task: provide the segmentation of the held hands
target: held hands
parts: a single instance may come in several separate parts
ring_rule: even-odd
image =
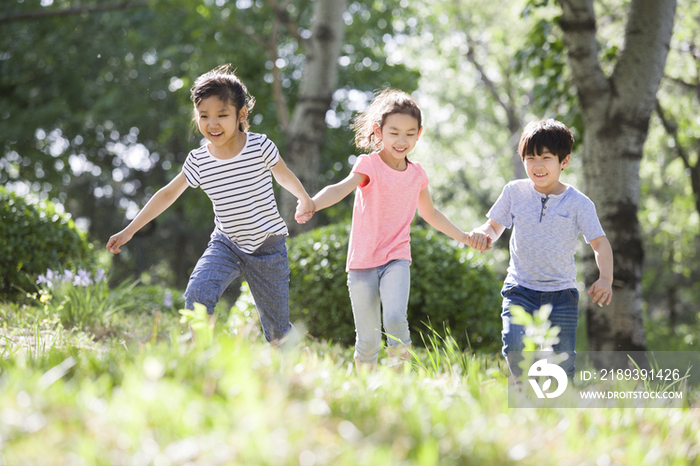
[[[587,293],[591,296],[593,303],[597,303],[601,307],[604,305],[609,305],[612,299],[612,285],[610,280],[601,277],[590,287]]]
[[[481,232],[475,230],[467,234],[467,240],[466,244],[482,253],[486,250],[492,249],[490,246],[492,241],[490,236],[482,232]]]
[[[304,199],[298,199],[297,203],[297,207],[295,213],[295,219],[299,224],[303,224],[309,221],[312,217],[316,210],[315,202],[309,197],[308,197]]]

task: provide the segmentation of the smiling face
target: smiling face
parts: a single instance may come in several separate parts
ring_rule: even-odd
[[[383,161],[389,166],[397,170],[401,170],[405,169],[406,165],[405,159],[408,154],[415,146],[421,134],[422,130],[417,119],[413,116],[399,113],[389,114],[384,120],[384,124],[381,128],[375,124],[374,129],[376,139],[382,141],[382,149],[379,154]]]
[[[559,194],[565,190],[565,185],[559,181],[562,170],[567,167],[570,159],[570,153],[560,162],[559,157],[551,153],[549,149],[544,146],[540,154],[528,154],[523,158],[523,162],[527,175],[533,183],[536,190],[544,195]]]
[[[195,106],[195,116],[198,128],[204,137],[210,142],[213,147],[213,152],[220,152],[213,155],[225,155],[221,152],[234,151],[233,155],[238,152],[236,149],[240,150],[241,137],[245,143],[245,134],[240,131],[239,124],[246,119],[247,111],[245,107],[239,111],[234,106],[227,102],[223,101],[218,96],[211,96],[203,99]]]

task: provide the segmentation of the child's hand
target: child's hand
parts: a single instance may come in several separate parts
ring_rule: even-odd
[[[473,248],[478,250],[483,253],[483,251],[491,249],[491,240],[490,236],[484,233],[476,231],[473,231],[468,234],[468,245]]]
[[[604,305],[609,305],[611,301],[612,297],[612,285],[609,279],[599,278],[589,289],[587,293],[591,295],[593,303],[597,304],[601,307]]]
[[[299,199],[297,203],[297,207],[295,213],[295,219],[299,224],[303,224],[309,221],[312,217],[315,212],[315,205],[313,200],[309,196],[305,199]]]
[[[314,213],[306,213],[304,214],[295,214],[295,219],[299,224],[303,224],[307,222],[312,218],[313,214]]]
[[[111,236],[107,244],[106,249],[110,252],[114,254],[121,252],[120,247],[126,243],[131,239],[133,235],[129,234],[124,231],[122,231],[112,236]]]

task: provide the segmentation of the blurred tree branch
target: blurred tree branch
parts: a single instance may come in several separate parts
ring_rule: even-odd
[[[675,151],[677,155],[682,161],[685,167],[690,172],[691,184],[694,196],[696,210],[700,213],[700,160],[694,166],[691,162],[690,157],[679,136],[678,132],[679,126],[672,116],[667,116],[658,99],[657,98],[655,110],[660,119],[665,130],[675,142]],[[697,155],[700,157],[700,147]]]
[[[147,2],[143,1],[128,1],[121,3],[115,3],[99,5],[82,6],[56,10],[38,10],[33,12],[20,14],[11,15],[0,17],[0,24],[51,17],[55,17],[75,15],[86,13],[91,13],[104,11],[125,9],[135,7],[143,7],[147,6]]]

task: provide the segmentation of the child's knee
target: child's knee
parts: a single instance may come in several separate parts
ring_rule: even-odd
[[[219,290],[210,283],[205,282],[193,281],[191,280],[186,289],[184,296],[186,302],[185,309],[194,309],[194,304],[197,303],[204,305],[207,309],[208,314],[213,314],[220,295]]]
[[[358,334],[356,339],[355,350],[355,358],[363,363],[370,364],[376,362],[381,345],[381,334],[378,330],[374,332],[368,332],[367,334],[363,335]]]

